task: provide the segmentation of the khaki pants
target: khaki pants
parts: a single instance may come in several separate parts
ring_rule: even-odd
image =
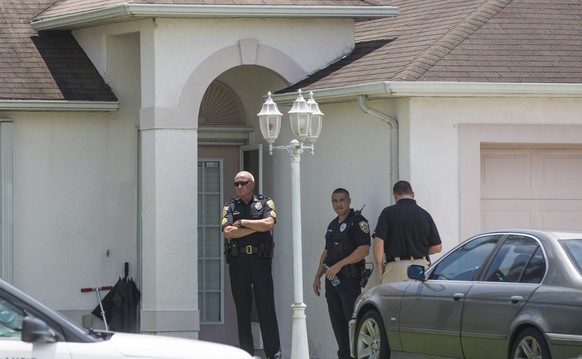
[[[414,260],[395,260],[397,261],[387,263],[384,269],[384,272],[380,281],[380,284],[384,284],[394,282],[406,281],[409,280],[407,273],[408,267],[413,264],[420,265],[424,265],[425,269],[429,267],[429,262],[425,259],[416,259]]]

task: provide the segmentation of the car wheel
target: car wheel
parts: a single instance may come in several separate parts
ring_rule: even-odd
[[[370,310],[365,313],[359,322],[357,329],[355,341],[355,359],[390,359],[390,351],[383,322],[379,313],[375,310]]]
[[[512,351],[511,359],[551,359],[551,354],[547,343],[542,333],[541,333],[536,329],[532,328],[528,328],[521,332],[514,343]]]

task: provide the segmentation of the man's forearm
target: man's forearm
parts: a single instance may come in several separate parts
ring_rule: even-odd
[[[241,238],[249,235],[256,232],[255,230],[248,228],[241,228],[234,226],[226,226],[224,230],[224,235],[228,240]]]
[[[324,250],[321,255],[320,258],[316,273],[315,278],[316,280],[320,278],[325,272],[324,268],[323,270],[323,265],[324,261],[327,256],[327,250],[324,249]]]
[[[258,219],[259,220],[244,219],[237,221],[239,225],[243,228],[250,229],[259,232],[267,232],[271,231],[275,222],[273,218],[269,217],[268,218]]]
[[[384,254],[384,240],[378,237],[374,237],[374,255],[376,262],[377,267],[379,271],[380,271],[383,266]]]

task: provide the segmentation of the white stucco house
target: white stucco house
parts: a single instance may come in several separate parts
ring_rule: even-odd
[[[268,154],[258,126],[257,114],[269,90],[285,115],[300,89],[313,92],[326,118],[313,156],[305,152],[301,161],[303,252],[303,284],[311,358],[334,359],[336,348],[324,299],[315,296],[310,288],[324,241],[325,228],[334,215],[329,198],[336,186],[349,189],[355,209],[363,207],[372,229],[381,210],[391,202],[391,185],[400,178],[411,181],[419,204],[433,214],[446,251],[475,232],[503,227],[582,229],[582,4],[559,0],[368,1],[128,0],[0,0],[0,151],[1,225],[0,276],[79,322],[96,306],[96,296],[80,292],[80,288],[115,284],[126,262],[142,293],[138,329],[143,332],[205,339],[237,345],[236,324],[219,227],[222,204],[235,193],[230,182],[241,167],[256,174],[262,192],[275,200],[278,215],[274,269],[276,299],[284,356],[291,352],[291,308],[293,292],[290,160],[285,150]],[[285,145],[292,138],[286,115],[278,142]]]

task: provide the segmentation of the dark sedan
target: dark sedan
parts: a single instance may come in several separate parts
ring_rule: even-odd
[[[426,272],[422,266],[410,266],[408,273],[412,280],[378,286],[362,294],[356,302],[350,329],[352,352],[355,358],[385,359],[390,357],[491,359],[504,358],[553,359],[582,357],[582,233],[533,230],[507,230],[480,234],[460,244],[433,264]]]

